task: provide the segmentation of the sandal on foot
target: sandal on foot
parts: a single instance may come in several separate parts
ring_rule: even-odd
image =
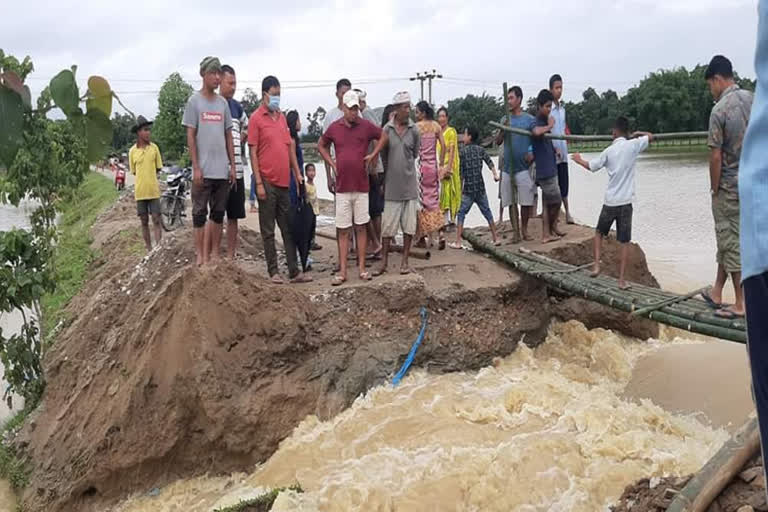
[[[378,277],[383,275],[387,273],[387,269],[385,268],[380,268],[373,271],[372,274],[373,277]]]
[[[403,275],[408,275],[413,273],[415,272],[411,269],[407,267],[405,268],[401,268],[400,270],[400,274]]]
[[[372,277],[371,273],[367,272],[364,272],[359,275],[361,281],[371,281],[373,277]]]
[[[721,309],[716,311],[715,311],[714,315],[719,318],[727,319],[732,320],[742,319],[746,316],[742,313],[738,313],[729,309]]]
[[[285,280],[278,274],[274,274],[270,279],[273,284],[281,285],[285,284]]]
[[[719,310],[723,308],[723,304],[715,302],[712,298],[709,291],[705,291],[700,293],[700,295],[711,309]]]
[[[302,273],[289,281],[293,284],[297,284],[308,283],[313,282],[313,278],[303,273]]]
[[[449,244],[449,247],[453,249],[461,249],[463,248],[462,244],[461,244],[457,242],[453,242]]]
[[[346,282],[346,279],[341,277],[342,276],[334,276],[331,280],[331,285],[335,287],[340,286]]]

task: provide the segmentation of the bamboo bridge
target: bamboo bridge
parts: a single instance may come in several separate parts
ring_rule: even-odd
[[[491,241],[473,230],[465,230],[464,237],[477,251],[485,253],[518,271],[536,277],[563,294],[583,298],[627,313],[633,316],[647,318],[657,322],[688,331],[740,343],[746,343],[746,324],[743,318],[732,320],[716,316],[714,310],[698,297],[703,288],[681,295],[655,288],[634,283],[629,290],[620,290],[616,279],[602,275],[595,278],[590,277],[591,265],[573,266],[521,248],[516,251],[494,246]]]

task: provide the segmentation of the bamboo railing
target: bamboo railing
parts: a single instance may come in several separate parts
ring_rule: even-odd
[[[701,300],[695,298],[693,292],[686,297],[659,289],[633,283],[630,290],[619,290],[617,280],[603,275],[592,279],[584,266],[577,267],[534,253],[522,250],[514,252],[493,245],[492,242],[472,230],[464,230],[464,237],[476,250],[485,253],[519,271],[541,280],[566,294],[582,298],[684,330],[740,343],[746,343],[746,327],[743,319],[732,320],[715,316],[713,311]]]
[[[544,135],[545,138],[560,140],[564,140],[576,142],[613,141],[612,135],[554,135],[549,133]],[[670,140],[674,139],[703,138],[707,138],[709,132],[674,132],[672,133],[665,133],[653,134],[654,140]],[[492,120],[489,124],[494,127],[516,134],[521,135],[532,136],[531,132],[527,130],[507,126]]]

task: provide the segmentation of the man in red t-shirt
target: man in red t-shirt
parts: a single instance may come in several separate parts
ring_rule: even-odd
[[[331,284],[335,286],[343,284],[347,278],[347,266],[349,247],[349,235],[353,226],[356,234],[359,275],[362,280],[370,280],[372,276],[365,270],[366,240],[366,225],[369,221],[369,181],[367,168],[372,159],[368,152],[370,142],[379,139],[382,133],[382,129],[361,117],[360,112],[359,95],[351,90],[345,93],[342,100],[343,106],[343,117],[330,125],[318,142],[318,150],[328,166],[333,169],[336,176],[336,215],[335,220],[338,233],[338,242],[340,271]],[[332,143],[335,148],[336,161],[331,156],[328,149]]]
[[[304,275],[298,267],[297,250],[292,235],[290,220],[290,194],[289,190],[290,172],[294,173],[295,180],[300,185],[303,181],[297,161],[295,143],[291,137],[285,117],[280,110],[280,83],[275,76],[267,76],[262,82],[262,97],[261,106],[249,118],[247,139],[250,147],[250,160],[259,206],[259,222],[270,279],[277,285],[285,282],[278,272],[278,261],[275,243],[275,222],[279,226],[283,240],[291,283],[302,283],[312,281],[311,277]]]

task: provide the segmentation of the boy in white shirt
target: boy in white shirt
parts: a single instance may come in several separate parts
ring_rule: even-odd
[[[614,221],[616,222],[617,239],[622,245],[621,249],[619,279],[619,288],[625,290],[630,288],[624,278],[630,242],[635,184],[635,163],[640,153],[646,149],[653,138],[653,134],[646,132],[634,132],[629,140],[629,123],[626,117],[621,116],[616,119],[612,132],[614,141],[598,157],[588,162],[578,154],[571,155],[574,161],[591,172],[596,172],[605,167],[609,176],[609,182],[606,190],[603,207],[598,221],[594,243],[594,267],[591,276],[596,277],[601,273],[600,256],[603,237],[608,235]]]

